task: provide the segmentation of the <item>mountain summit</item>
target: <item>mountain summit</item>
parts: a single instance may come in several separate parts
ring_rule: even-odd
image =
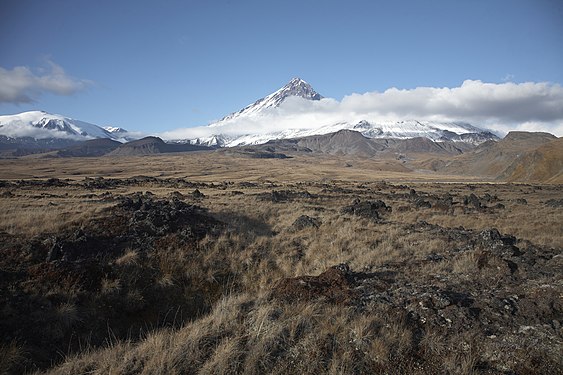
[[[291,96],[296,96],[311,100],[319,100],[323,98],[321,95],[316,92],[310,84],[300,78],[294,78],[280,89],[269,95],[256,101],[237,112],[229,114],[216,123],[209,125],[212,126],[220,126],[226,121],[238,118],[242,116],[253,115],[257,114],[267,108],[272,108],[279,107],[281,103]]]
[[[324,98],[314,90],[310,84],[303,80],[299,78],[293,78],[289,83],[276,92],[272,94],[274,100],[280,100],[276,104],[278,105],[285,99],[290,96],[297,96],[312,100],[319,100]]]

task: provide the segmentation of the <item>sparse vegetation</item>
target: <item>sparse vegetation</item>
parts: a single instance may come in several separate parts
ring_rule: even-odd
[[[349,167],[335,159],[323,159],[320,166],[296,160],[303,169],[291,170],[283,159],[269,160],[240,159],[249,163],[247,175],[224,164],[221,155],[214,164],[197,155],[192,158],[177,156],[145,158],[148,172],[164,165],[174,176],[135,177],[136,169],[125,175],[129,158],[118,164],[98,164],[103,180],[76,175],[71,180],[0,180],[0,331],[0,373],[45,372],[55,374],[217,373],[276,374],[304,373],[477,374],[561,374],[562,327],[561,274],[563,210],[558,206],[545,203],[562,199],[560,185],[473,184],[382,180],[374,170]],[[57,173],[45,172],[45,178],[61,178],[80,168],[79,158]],[[13,161],[19,168],[10,172],[13,176],[26,174],[27,162]],[[215,168],[205,175],[205,165]]]

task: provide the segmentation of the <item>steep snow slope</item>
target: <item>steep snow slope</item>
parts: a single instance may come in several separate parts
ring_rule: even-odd
[[[311,100],[319,100],[324,98],[319,94],[305,81],[299,78],[293,78],[290,82],[275,92],[265,97],[260,99],[237,112],[229,114],[217,122],[209,125],[211,127],[217,127],[221,126],[227,121],[247,116],[259,115],[263,111],[268,108],[274,108],[279,107],[284,100],[291,96],[296,96]]]

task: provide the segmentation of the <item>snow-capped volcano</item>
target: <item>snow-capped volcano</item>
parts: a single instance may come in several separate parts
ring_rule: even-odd
[[[217,127],[221,126],[227,121],[247,116],[259,115],[263,111],[268,108],[276,108],[289,97],[293,96],[311,100],[319,100],[324,98],[314,90],[310,84],[299,78],[293,78],[290,82],[275,92],[265,97],[260,99],[237,112],[232,113],[226,116],[217,122],[209,125],[211,127]]]
[[[414,120],[385,120],[351,113],[345,118],[331,118],[331,112],[323,112],[323,103],[331,103],[332,99],[325,99],[306,82],[299,78],[294,78],[289,83],[273,93],[245,107],[239,111],[226,116],[220,120],[205,127],[197,127],[198,134],[208,134],[185,140],[163,136],[177,142],[187,142],[200,145],[226,147],[261,144],[276,139],[296,138],[333,133],[342,130],[354,130],[369,138],[395,138],[402,139],[424,137],[436,141],[451,141],[468,143],[476,145],[498,137],[494,134],[464,122],[447,122]],[[309,104],[313,113],[309,113],[301,108],[298,117],[287,116],[287,102],[289,97],[297,97],[297,100],[318,101],[319,106]],[[322,112],[322,117],[316,114]],[[315,114],[315,110],[321,110]]]
[[[31,111],[13,115],[0,116],[0,134],[9,137],[14,138],[29,137],[37,139],[50,139],[48,138],[60,139],[85,140],[97,138],[108,138],[118,140],[122,138],[123,132],[112,130],[107,130],[97,125],[59,115],[49,113],[42,111]]]

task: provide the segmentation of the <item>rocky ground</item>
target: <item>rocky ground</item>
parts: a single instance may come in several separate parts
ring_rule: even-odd
[[[489,373],[558,373],[561,369],[562,332],[561,325],[563,302],[561,298],[561,274],[563,259],[560,250],[540,248],[525,242],[518,242],[514,237],[501,235],[496,229],[473,231],[461,228],[449,229],[423,222],[405,227],[406,231],[424,233],[435,238],[440,238],[450,245],[445,252],[428,254],[425,258],[412,261],[386,263],[367,272],[351,270],[347,264],[336,265],[317,276],[304,276],[281,279],[273,289],[272,297],[289,302],[299,300],[322,300],[328,303],[348,305],[364,314],[376,314],[383,308],[406,314],[406,324],[412,332],[415,347],[419,348],[428,332],[437,332],[448,345],[447,350],[464,352],[462,341],[468,338],[479,348],[479,357],[474,366],[474,370]],[[523,365],[521,360],[527,356],[530,364]],[[461,258],[464,264],[455,264],[452,260]]]
[[[559,218],[563,217],[560,187],[521,185],[465,185],[316,182],[286,184],[277,182],[198,183],[179,178],[137,177],[124,179],[42,180],[0,181],[0,202],[6,215],[17,215],[31,201],[54,211],[74,201],[101,207],[92,217],[79,220],[67,219],[62,226],[27,233],[16,221],[0,228],[0,369],[7,374],[52,368],[55,373],[94,372],[141,373],[140,369],[121,370],[88,357],[94,350],[126,350],[134,359],[152,332],[171,341],[186,332],[204,332],[209,323],[218,330],[215,344],[199,347],[188,371],[176,366],[172,372],[208,373],[227,340],[238,354],[227,367],[233,372],[260,373],[330,372],[339,373],[423,373],[558,374],[563,367],[562,234]],[[254,343],[249,337],[263,326],[252,318],[262,310],[280,311],[267,318],[288,330],[261,360],[251,359]],[[237,311],[228,328],[215,322],[226,297],[246,300],[228,307]],[[301,316],[302,327],[293,326],[292,316]],[[369,334],[357,335],[359,321]],[[391,327],[398,333],[389,338]],[[342,328],[335,322],[343,318]]]

